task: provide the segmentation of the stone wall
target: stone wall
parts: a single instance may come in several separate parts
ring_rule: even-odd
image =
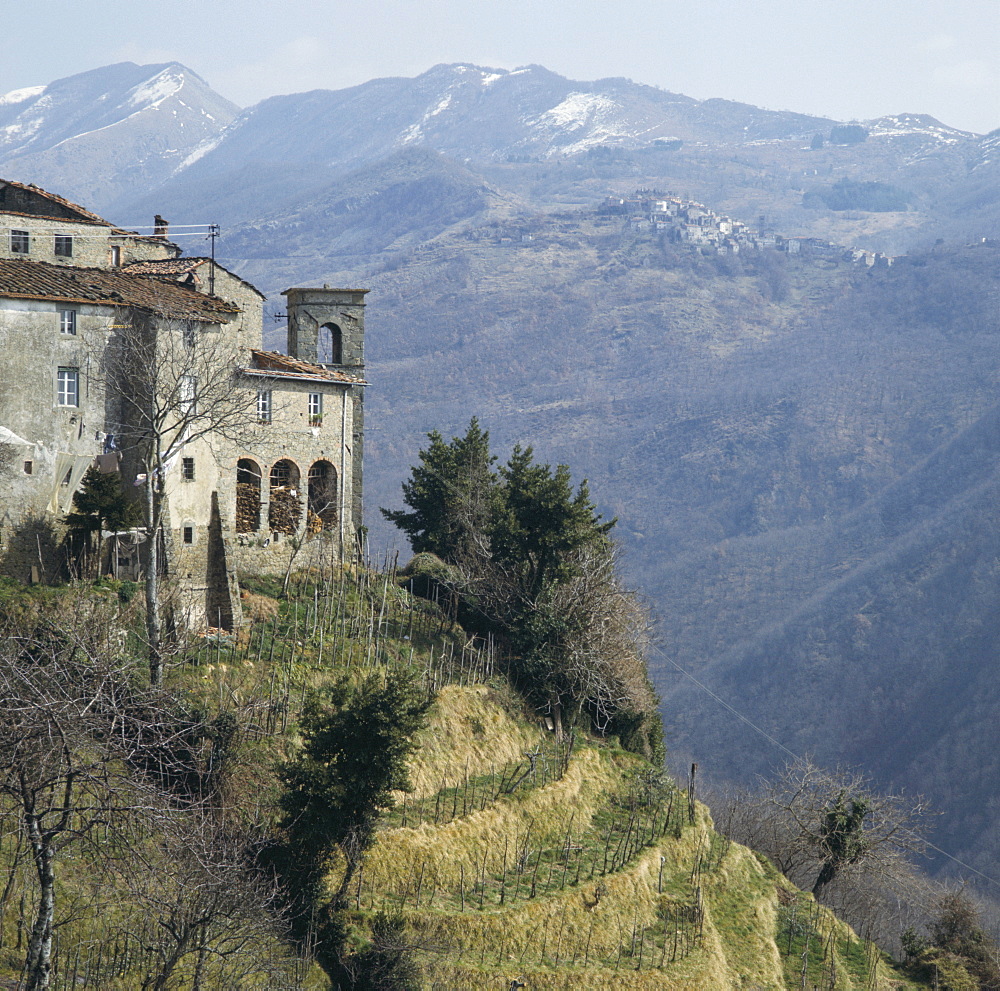
[[[366,290],[326,288],[292,288],[282,293],[287,297],[288,329],[288,354],[306,361],[324,363],[328,339],[334,327],[340,334],[340,362],[328,362],[328,367],[341,369],[359,378],[364,379],[364,315]],[[363,526],[364,387],[356,386],[351,388],[352,419],[353,429],[351,442],[352,462],[352,495],[351,510],[354,529]]]
[[[113,228],[100,224],[69,220],[56,220],[51,218],[0,213],[0,258],[46,262],[50,264],[108,269],[115,266],[112,248],[118,248],[118,264],[123,266],[133,262],[174,258],[179,252],[178,247],[167,240],[116,233]],[[12,251],[11,231],[26,231],[28,235],[28,252]],[[56,237],[69,237],[71,254],[67,256],[56,252]]]

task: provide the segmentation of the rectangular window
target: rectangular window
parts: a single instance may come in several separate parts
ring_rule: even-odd
[[[121,267],[121,246],[111,246],[111,252],[110,263],[112,267]]]
[[[29,460],[24,462],[24,473],[27,475],[33,475],[33,462]]]
[[[10,249],[12,253],[29,253],[30,247],[30,236],[28,230],[11,229],[10,234]]]
[[[79,368],[60,367],[57,372],[57,402],[60,407],[79,407]]]
[[[320,393],[310,393],[308,403],[310,425],[317,425],[321,424],[323,415],[323,395]]]
[[[76,323],[76,311],[71,309],[63,309],[59,311],[60,327],[60,334],[66,335],[75,336],[77,332]]]
[[[73,251],[73,241],[72,236],[66,235],[55,235],[54,240],[54,255],[62,257],[72,257]]]
[[[183,528],[183,544],[193,544],[194,531],[194,527],[190,525],[185,525]]]
[[[185,481],[193,481],[195,478],[195,459],[192,457],[184,457],[182,460],[182,479]]]
[[[272,422],[272,394],[270,390],[260,390],[257,394],[257,417],[259,422],[264,423],[268,423]]]

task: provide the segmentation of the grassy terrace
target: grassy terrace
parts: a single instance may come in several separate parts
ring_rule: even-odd
[[[229,805],[259,824],[262,835],[277,821],[275,763],[296,744],[299,713],[307,693],[334,678],[399,666],[415,668],[434,703],[411,765],[411,789],[384,818],[351,891],[350,918],[361,946],[378,912],[401,913],[429,989],[507,988],[519,976],[532,988],[797,988],[852,989],[912,986],[891,972],[878,953],[749,851],[716,834],[707,811],[656,769],[610,740],[591,738],[579,728],[573,740],[559,744],[511,688],[496,644],[473,640],[436,604],[414,599],[393,571],[339,570],[295,576],[283,596],[283,578],[254,580],[245,587],[246,627],[235,636],[214,631],[181,644],[168,669],[168,683],[185,706],[213,724],[234,726],[221,794]],[[54,989],[139,989],[157,953],[120,879],[98,870],[87,845],[72,848],[61,872]],[[143,672],[136,588],[107,582],[99,587],[35,590],[0,587],[4,610],[55,618],[92,613],[107,617],[110,642],[123,643]],[[0,988],[17,980],[32,906],[32,872],[15,820],[0,823]],[[223,964],[205,963],[201,988],[324,988],[320,969],[273,939],[245,945]],[[170,988],[192,988],[196,963],[193,957],[179,965]],[[133,838],[146,857],[163,856],[156,834]],[[212,743],[204,742],[203,761],[212,761]],[[343,866],[332,865],[331,885]]]

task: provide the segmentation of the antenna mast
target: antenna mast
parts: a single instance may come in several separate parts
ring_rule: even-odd
[[[220,234],[220,228],[218,224],[209,224],[209,237],[211,241],[211,262],[209,282],[209,294],[215,296],[215,249],[216,239]]]

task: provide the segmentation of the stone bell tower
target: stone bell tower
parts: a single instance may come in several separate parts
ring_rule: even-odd
[[[282,293],[287,299],[287,349],[290,356],[324,366],[332,371],[341,371],[360,380],[364,380],[364,298],[369,289],[291,288]],[[350,399],[353,404],[353,431],[351,457],[353,469],[353,523],[355,530],[363,525],[363,438],[364,418],[362,386],[351,386]]]

